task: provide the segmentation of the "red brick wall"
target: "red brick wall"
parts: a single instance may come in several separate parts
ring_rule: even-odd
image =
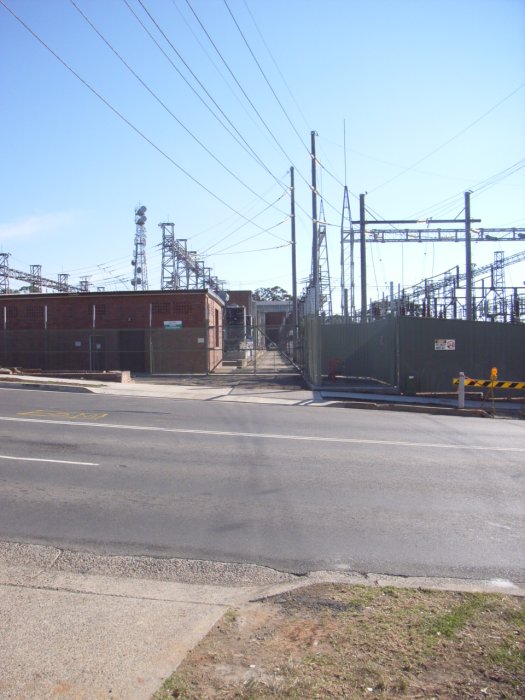
[[[0,310],[5,306],[7,310],[7,330],[17,330],[40,329],[45,325],[45,310],[47,306],[47,329],[85,329],[93,327],[93,307],[95,307],[95,328],[150,328],[150,310],[151,312],[151,326],[162,328],[164,320],[181,320],[184,327],[204,326],[207,294],[204,290],[193,292],[113,293],[63,295],[59,294],[39,295],[6,295],[0,298]],[[208,297],[215,304],[221,305],[215,300]]]
[[[176,373],[211,371],[222,359],[222,302],[204,290],[167,292],[25,295],[6,295],[0,297],[0,322],[3,326],[5,307],[4,348],[0,347],[0,364],[51,369],[90,369],[94,362],[105,364],[101,369],[131,369],[120,365],[127,361],[121,345],[124,330],[145,331],[147,339],[150,328],[160,336],[157,345],[145,341],[144,348],[137,351],[143,355],[143,364],[146,370]],[[103,338],[103,352],[95,359],[89,349],[95,335]],[[182,321],[182,329],[164,330],[164,321]],[[219,321],[219,328],[215,328],[216,317]]]

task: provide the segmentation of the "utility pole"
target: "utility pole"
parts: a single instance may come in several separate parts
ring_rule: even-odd
[[[298,315],[297,288],[296,253],[296,230],[295,207],[294,167],[292,166],[290,170],[291,209],[291,230],[292,252],[292,312],[293,334],[293,357],[295,362],[297,355],[297,337]]]
[[[350,208],[348,188],[344,185],[343,208],[341,224],[341,235],[340,239],[341,251],[341,312],[343,317],[355,319],[355,295],[354,272],[354,229],[352,225],[352,220]]]
[[[318,230],[317,197],[316,170],[316,145],[315,141],[316,131],[311,131],[311,154],[312,164],[311,168],[312,174],[312,226],[313,230],[312,241],[312,284],[314,291],[314,314],[317,315],[319,306],[318,293],[318,275],[319,271],[318,248]]]
[[[466,285],[465,289],[466,297],[466,320],[472,320],[472,271],[471,248],[471,223],[470,200],[470,192],[464,192],[465,204],[465,242],[466,264]]]
[[[365,229],[365,194],[360,194],[360,252],[361,274],[361,322],[366,322],[367,314],[367,289],[366,266],[366,252]]]

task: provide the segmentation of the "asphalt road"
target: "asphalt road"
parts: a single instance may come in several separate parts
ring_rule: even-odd
[[[416,576],[525,580],[525,422],[309,407],[121,397],[1,388],[0,393],[0,540],[40,543],[99,553],[137,554],[262,564],[285,571],[303,573],[315,570],[344,570]]]

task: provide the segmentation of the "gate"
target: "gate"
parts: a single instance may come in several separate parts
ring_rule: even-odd
[[[300,375],[301,373],[295,359],[297,349],[294,345],[294,338],[293,329],[288,323],[256,325],[249,319],[247,324],[240,314],[239,318],[231,317],[223,324],[224,344],[222,368],[230,373],[243,375],[250,374],[258,375],[281,374]],[[221,371],[221,367],[217,367],[215,371]]]

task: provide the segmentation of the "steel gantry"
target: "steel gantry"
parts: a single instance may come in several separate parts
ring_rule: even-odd
[[[466,272],[460,273],[459,265],[434,277],[425,279],[417,284],[394,292],[392,284],[390,295],[383,295],[382,299],[371,302],[369,310],[370,317],[377,318],[389,315],[409,315],[442,318],[466,318],[466,289],[464,284],[467,278]],[[525,318],[525,287],[506,287],[504,269],[508,266],[525,260],[525,250],[507,257],[498,250],[494,255],[494,262],[480,267],[473,266],[471,276],[472,280],[477,280],[472,287],[473,320],[509,321],[514,322]]]
[[[478,228],[473,226],[482,220],[472,218],[470,212],[470,192],[465,192],[465,215],[464,219],[387,220],[366,219],[365,194],[360,194],[360,220],[350,221],[350,225],[360,225],[357,236],[341,235],[341,260],[350,260],[350,266],[353,266],[353,243],[359,244],[361,269],[361,321],[366,321],[370,316],[367,298],[366,245],[370,243],[463,242],[465,246],[465,294],[464,317],[468,320],[475,319],[474,295],[472,286],[473,272],[471,249],[472,242],[521,242],[525,240],[525,228]],[[440,224],[463,224],[462,228],[440,228]],[[391,228],[374,228],[378,226],[388,226]],[[424,228],[420,224],[427,224]]]
[[[59,292],[76,292],[85,291],[81,286],[69,285],[67,281],[69,275],[59,274],[57,280],[48,279],[41,275],[41,265],[31,265],[29,273],[12,268],[9,264],[10,253],[0,253],[0,294],[10,294],[9,279],[13,279],[27,283],[31,292],[40,292],[44,289],[49,289]]]
[[[171,223],[159,223],[162,233],[162,256],[161,289],[181,289],[194,290],[207,287],[215,291],[220,291],[220,283],[217,277],[211,276],[211,268],[206,267],[204,261],[198,256],[196,251],[187,251],[187,239],[177,239],[175,235],[175,225]]]

